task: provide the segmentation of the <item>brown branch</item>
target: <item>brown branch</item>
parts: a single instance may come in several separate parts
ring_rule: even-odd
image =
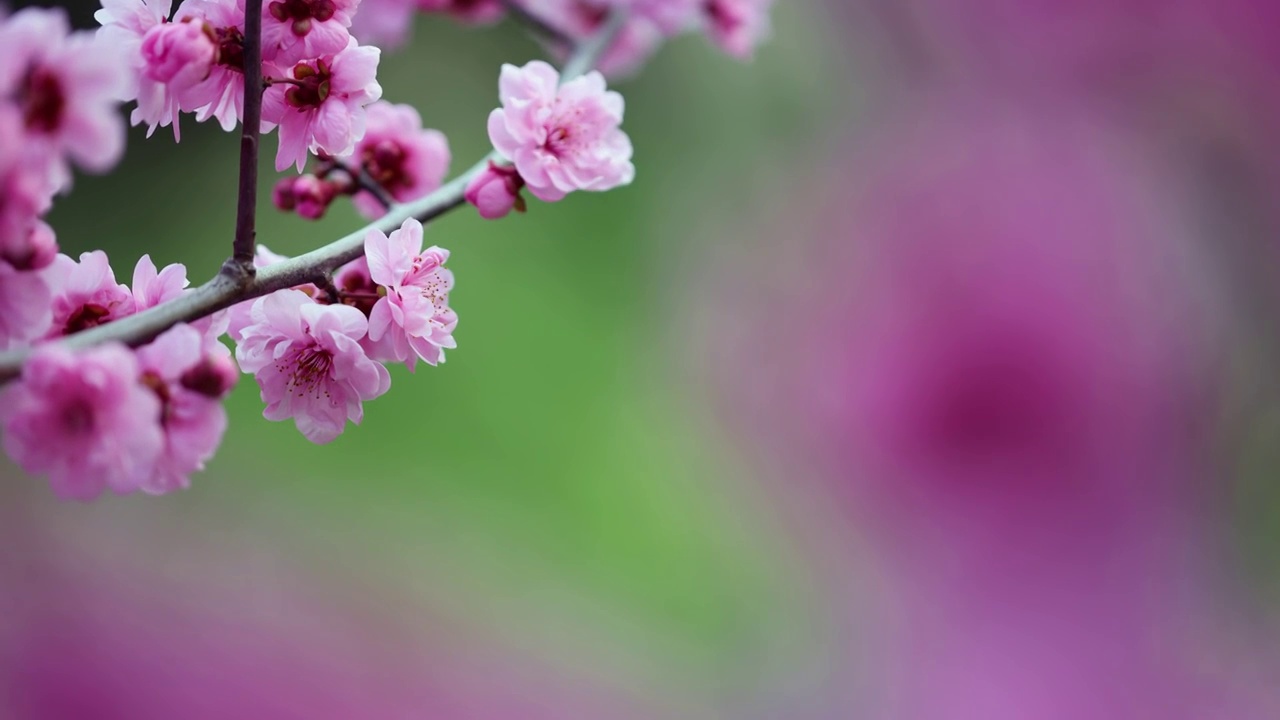
[[[232,257],[223,267],[223,273],[240,282],[247,283],[254,276],[255,228],[258,176],[258,168],[263,92],[261,37],[261,10],[263,0],[246,0],[245,6],[244,61],[243,66],[244,82],[243,111],[236,224]]]

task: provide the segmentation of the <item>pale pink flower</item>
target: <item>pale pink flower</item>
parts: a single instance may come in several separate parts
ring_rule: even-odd
[[[311,441],[320,444],[332,441],[341,434],[347,421],[359,424],[363,416],[362,402],[383,395],[390,388],[390,377],[385,367],[367,357],[359,342],[367,333],[368,321],[359,310],[343,305],[320,305],[298,290],[283,290],[258,299],[251,310],[253,324],[244,329],[235,355],[243,371],[254,374],[261,390],[261,399],[268,404],[263,414],[267,419],[277,421],[293,418],[299,431]]]
[[[279,147],[276,159],[276,170],[283,170],[293,163],[300,172],[306,163],[308,150],[338,156],[349,154],[365,131],[366,107],[380,98],[382,91],[375,78],[380,54],[379,48],[358,46],[352,38],[347,47],[338,54],[300,62],[285,73],[289,82],[274,82],[265,93],[263,107],[264,127],[279,127]]]
[[[51,294],[42,273],[16,270],[8,263],[0,259],[0,352],[24,345],[46,333],[52,321],[51,304]]]
[[[125,138],[124,125],[116,110],[128,80],[127,64],[119,48],[89,32],[70,33],[64,11],[27,7],[0,23],[0,95],[14,102],[7,111],[21,114],[26,162],[46,167],[53,182],[61,188],[70,182],[69,158],[85,170],[102,173],[114,166],[122,155]]]
[[[55,343],[38,348],[24,366],[21,378],[0,393],[0,421],[4,429],[4,451],[28,473],[47,475],[56,494],[63,498],[91,500],[107,489],[123,494],[138,490],[151,474],[164,442],[158,420],[161,407],[154,394],[138,382],[138,363],[132,351],[113,342],[77,354]]]
[[[232,131],[243,116],[244,75],[243,68],[244,24],[245,12],[243,0],[186,0],[176,14],[175,20],[201,22],[213,36],[216,52],[214,62],[205,81],[185,92],[182,99],[181,109],[195,112],[197,121],[203,122],[212,117],[218,121],[224,131]]]
[[[51,265],[43,271],[53,295],[52,310],[54,323],[44,337],[51,338],[73,334],[135,313],[135,301],[128,287],[117,283],[105,252],[99,250],[82,254],[78,262],[60,253]]]
[[[162,270],[158,271],[154,263],[145,253],[135,266],[132,282],[132,295],[134,299],[137,313],[181,296],[189,284],[185,266],[177,263],[168,265]]]
[[[546,62],[534,61],[521,68],[504,64],[500,79],[500,96],[504,107],[492,111],[488,124],[490,138],[496,149],[513,163],[532,193],[543,201],[557,201],[573,190],[603,191],[631,183],[634,177],[631,140],[619,127],[624,113],[624,101],[620,94],[607,90],[604,78],[596,71],[558,86],[560,74]]]
[[[453,274],[443,266],[449,257],[448,251],[434,246],[423,252],[423,228],[419,221],[411,218],[389,236],[374,228],[365,237],[365,249],[371,281],[385,290],[385,296],[376,301],[369,316],[369,340],[376,347],[375,356],[381,360],[403,362],[412,370],[419,358],[432,366],[444,361],[444,349],[457,347],[453,334],[458,318],[448,305],[448,294],[453,286]]]
[[[771,35],[770,11],[773,0],[706,0],[703,11],[707,35],[719,46],[728,53],[740,59],[750,59],[756,47]]]
[[[337,54],[347,46],[350,35],[348,31],[360,0],[268,0],[263,4],[262,33],[264,62],[280,65],[289,65],[305,59]]]
[[[231,362],[229,350],[219,342],[211,339],[190,325],[178,324],[136,351],[142,384],[153,391],[160,404],[161,425],[164,435],[164,445],[150,476],[139,488],[148,494],[163,494],[188,487],[191,473],[202,470],[219,446],[228,421],[221,400],[234,382],[234,374],[229,384],[220,368]]]
[[[406,104],[398,105],[380,101],[368,106],[365,134],[356,144],[352,153],[341,158],[349,166],[360,166],[398,202],[407,202],[421,198],[440,187],[448,171],[451,158],[448,142],[443,133],[432,129],[423,129],[421,117],[416,109]],[[368,192],[359,192],[352,198],[356,208],[368,218],[380,217],[386,212],[378,199]]]
[[[523,213],[525,206],[519,191],[525,186],[518,173],[511,167],[497,164],[491,161],[488,167],[474,177],[467,185],[464,195],[466,201],[477,208],[482,218],[489,219],[498,219],[506,216],[514,209]]]

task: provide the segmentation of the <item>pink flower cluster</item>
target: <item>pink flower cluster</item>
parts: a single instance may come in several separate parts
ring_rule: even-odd
[[[629,13],[626,24],[602,60],[600,68],[606,75],[628,74],[638,70],[665,40],[689,30],[701,30],[724,51],[741,59],[750,59],[758,45],[769,37],[771,29],[769,14],[773,0],[517,0],[524,10],[565,36],[577,40],[585,39],[599,29],[612,10],[621,10]],[[497,21],[503,13],[502,3],[497,0],[365,0],[355,25],[358,36],[389,48],[401,45],[407,40],[414,12],[447,13],[465,22],[482,23]],[[562,55],[570,49],[552,40],[552,49]]]
[[[228,329],[237,343],[236,356],[243,370],[256,376],[269,420],[293,419],[300,432],[314,443],[329,443],[341,434],[348,420],[359,425],[363,416],[362,403],[387,393],[391,379],[382,362],[404,363],[412,370],[420,359],[432,366],[445,361],[444,350],[457,347],[452,335],[458,319],[448,302],[454,276],[444,266],[450,253],[436,246],[423,250],[423,227],[412,218],[388,236],[375,228],[365,237],[365,257],[350,263],[335,274],[333,286],[324,292],[312,285],[281,291],[233,308]],[[270,265],[282,259],[267,253],[260,256],[260,264]]]
[[[545,62],[533,61],[521,68],[505,64],[500,77],[499,88],[503,107],[492,111],[488,125],[490,138],[498,152],[512,163],[512,169],[493,164],[471,181],[465,196],[487,218],[501,217],[520,205],[519,190],[525,185],[538,199],[555,203],[574,190],[605,191],[631,183],[635,173],[630,139],[620,128],[624,112],[624,99],[616,92],[608,91],[603,76],[595,71],[560,85],[560,74]]]
[[[264,3],[262,19],[262,70],[267,88],[263,105],[263,131],[281,129],[276,165],[280,171],[292,164],[301,169],[309,152],[336,155],[348,154],[365,131],[365,107],[379,99],[382,91],[376,80],[379,49],[360,46],[348,32],[359,0],[269,0]],[[172,13],[168,0],[103,0],[103,8],[94,15],[103,27],[98,34],[113,47],[122,50],[131,70],[123,97],[138,101],[131,122],[154,128],[172,125],[178,139],[179,114],[193,112],[199,122],[214,117],[228,132],[243,120],[245,7],[242,0],[186,0]]]
[[[258,379],[267,420],[293,419],[300,432],[315,443],[328,443],[342,433],[347,422],[361,422],[364,402],[388,392],[391,377],[383,363],[403,363],[413,370],[419,360],[434,365],[445,361],[444,351],[457,346],[452,334],[459,319],[448,303],[454,276],[445,266],[449,252],[437,247],[423,248],[423,226],[412,218],[389,236],[373,229],[365,239],[366,256],[340,269],[327,291],[311,285],[276,292],[191,324],[179,324],[135,351],[113,342],[78,353],[53,340],[124,318],[181,296],[187,288],[186,268],[175,264],[159,270],[147,255],[136,264],[132,285],[118,284],[105,252],[84,253],[79,261],[58,254],[48,268],[33,274],[49,288],[50,301],[21,318],[40,338],[19,379],[0,392],[0,422],[5,452],[30,474],[45,474],[61,497],[89,500],[104,492],[161,494],[188,487],[190,474],[203,468],[221,441],[227,422],[221,401],[236,382],[236,364],[219,337],[228,332],[235,341],[238,366]],[[269,265],[284,259],[261,247],[257,265]]]
[[[440,131],[423,128],[421,117],[412,106],[379,101],[368,106],[366,131],[351,152],[338,158],[322,156],[312,172],[299,176],[282,178],[274,188],[273,203],[283,211],[295,211],[302,217],[315,220],[323,216],[332,202],[340,196],[351,196],[357,210],[370,219],[382,216],[387,208],[360,180],[376,184],[395,202],[409,202],[425,196],[440,187],[448,171],[451,155],[447,139]]]
[[[132,287],[117,283],[104,252],[85,253],[79,261],[58,254],[48,268],[39,272],[51,292],[51,299],[28,324],[41,338],[20,379],[0,392],[0,423],[4,431],[3,449],[28,473],[47,475],[56,493],[64,498],[93,499],[103,492],[163,494],[187,486],[190,474],[201,469],[219,444],[227,423],[221,401],[235,383],[237,374],[227,349],[215,339],[225,326],[214,320],[176,326],[135,351],[113,342],[79,354],[49,341],[123,318],[182,295],[187,284],[185,267],[172,264],[159,271],[146,255],[135,266]]]

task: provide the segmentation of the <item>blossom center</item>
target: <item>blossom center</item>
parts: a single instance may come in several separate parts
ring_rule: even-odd
[[[57,75],[44,68],[38,66],[31,69],[24,80],[21,96],[24,122],[28,128],[47,133],[54,132],[60,127],[66,103],[66,99],[60,80]]]
[[[308,34],[311,29],[312,21],[324,22],[332,18],[336,10],[335,4],[330,0],[278,0],[269,4],[268,10],[272,17],[281,22],[291,22],[291,30],[295,36],[302,37]]]
[[[104,324],[104,318],[110,314],[111,310],[104,306],[87,302],[70,315],[65,324],[64,334],[69,335]]]
[[[362,164],[371,177],[383,187],[394,194],[395,189],[412,187],[412,179],[406,169],[406,153],[399,144],[389,140],[384,140],[366,148],[361,155]]]
[[[237,27],[228,27],[213,29],[206,25],[205,32],[209,34],[217,49],[214,63],[234,69],[243,73],[244,67],[244,35]]]
[[[68,435],[87,435],[93,431],[95,424],[94,410],[84,398],[77,398],[64,406],[60,414],[61,426]]]
[[[331,73],[329,66],[324,60],[320,59],[315,61],[314,67],[307,62],[298,63],[294,68],[294,81],[285,93],[285,101],[293,107],[300,109],[318,108],[329,96]]]
[[[318,400],[322,396],[328,397],[327,381],[330,376],[334,361],[332,353],[316,345],[311,345],[288,356],[277,365],[277,369],[284,373],[288,373],[287,392],[292,392],[298,397],[310,396]]]

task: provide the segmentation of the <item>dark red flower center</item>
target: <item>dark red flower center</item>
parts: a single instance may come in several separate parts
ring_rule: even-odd
[[[397,189],[408,188],[412,186],[414,180],[409,174],[406,167],[406,153],[400,145],[391,141],[385,140],[365,148],[361,155],[361,163],[370,176],[385,189],[394,195]]]
[[[205,32],[213,41],[217,48],[215,59],[216,64],[231,68],[244,73],[244,37],[242,32],[236,27],[213,28],[206,24]]]
[[[50,133],[56,131],[61,125],[66,103],[66,99],[59,76],[44,68],[37,66],[29,71],[24,79],[21,93],[23,117],[26,127],[39,132]]]
[[[60,418],[63,429],[70,435],[90,434],[93,430],[95,425],[95,413],[87,400],[78,398],[65,405],[62,409]]]
[[[105,318],[110,314],[111,310],[100,305],[89,303],[81,306],[68,318],[63,331],[63,335],[70,335],[91,328],[96,327],[106,322]]]
[[[331,74],[329,66],[324,60],[315,60],[315,67],[306,62],[298,63],[294,69],[294,79],[285,93],[285,101],[293,107],[300,109],[317,108],[326,100],[330,93],[330,84]]]
[[[268,5],[268,10],[272,17],[281,22],[291,22],[291,30],[295,36],[302,37],[309,33],[313,21],[322,22],[326,21],[333,17],[336,9],[334,3],[330,0],[278,0]]]

